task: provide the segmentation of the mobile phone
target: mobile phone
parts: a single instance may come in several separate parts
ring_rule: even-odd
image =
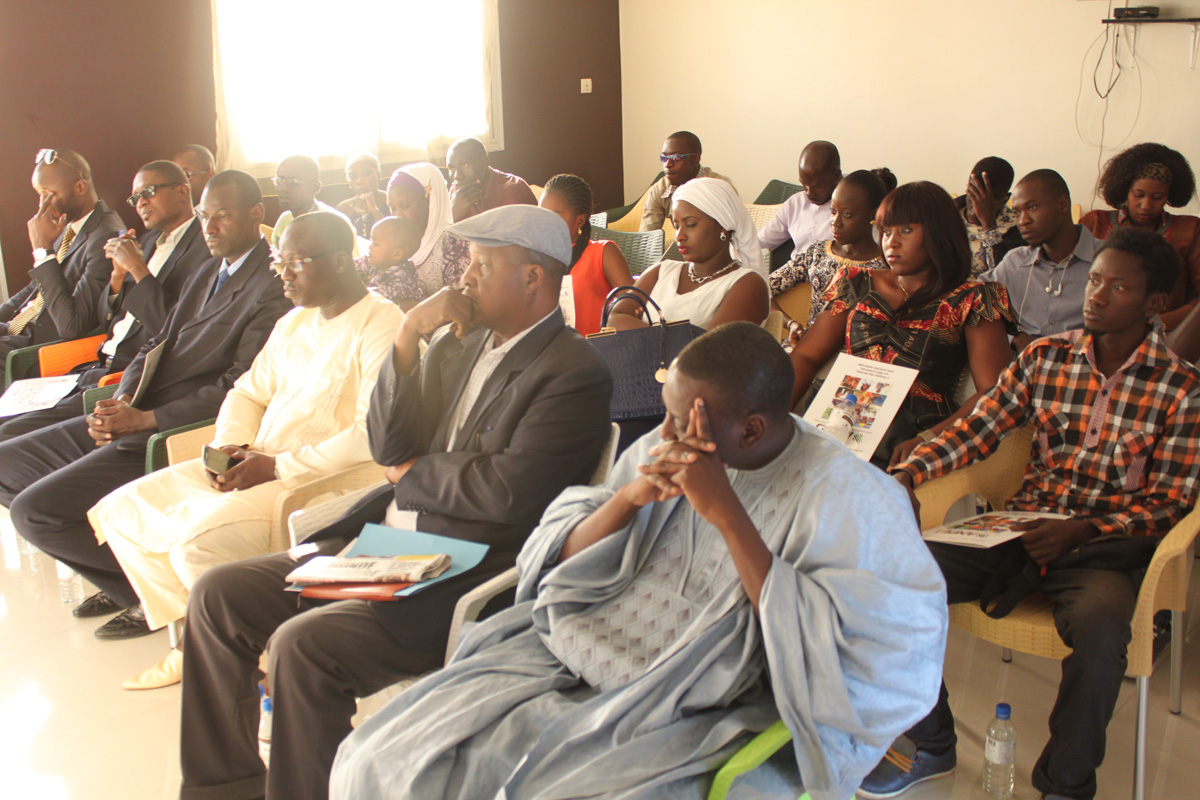
[[[212,447],[208,445],[204,445],[202,449],[202,462],[204,467],[207,471],[217,475],[222,474],[230,469],[237,463],[232,456],[217,448]]]

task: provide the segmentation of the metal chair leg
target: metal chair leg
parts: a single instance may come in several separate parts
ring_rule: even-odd
[[[1173,610],[1171,616],[1171,676],[1170,709],[1171,713],[1177,715],[1181,713],[1183,643],[1186,627],[1185,612]]]
[[[167,625],[168,638],[170,647],[174,649],[179,646],[182,628],[182,623],[179,619]]]
[[[1149,676],[1140,676],[1136,678],[1137,686],[1137,695],[1138,699],[1134,767],[1134,783],[1133,792],[1134,800],[1144,800],[1146,760],[1146,748],[1147,722],[1149,699]]]
[[[1006,647],[1002,649],[1002,660],[1006,663],[1011,663],[1013,655],[1012,654],[1012,649]]]

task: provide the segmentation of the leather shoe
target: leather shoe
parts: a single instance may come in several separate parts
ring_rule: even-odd
[[[128,690],[146,690],[160,688],[176,684],[181,681],[182,669],[182,652],[174,647],[161,661],[134,677],[123,682],[122,687]]]
[[[140,604],[127,609],[123,612],[95,630],[94,634],[97,638],[110,640],[135,638],[151,634],[152,632],[147,623],[143,609]]]
[[[96,617],[120,611],[122,607],[102,591],[100,591],[86,599],[71,611],[74,617],[81,618]]]

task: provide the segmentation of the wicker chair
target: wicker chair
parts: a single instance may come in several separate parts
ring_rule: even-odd
[[[1193,510],[1161,540],[1141,585],[1132,623],[1132,638],[1128,648],[1128,674],[1136,678],[1138,703],[1135,745],[1133,798],[1144,799],[1146,734],[1149,702],[1149,677],[1153,669],[1153,616],[1158,609],[1172,609],[1171,693],[1170,711],[1178,715],[1181,710],[1183,623],[1196,536],[1200,531],[1200,510]],[[1029,426],[1007,437],[990,457],[921,485],[915,493],[921,502],[921,528],[942,524],[947,511],[963,496],[981,494],[993,507],[1001,508],[1020,486],[1030,450],[1033,428]],[[952,625],[1002,647],[1004,660],[1009,662],[1012,650],[1061,660],[1070,651],[1057,634],[1050,601],[1039,594],[1026,599],[1004,618],[995,620],[983,614],[976,602],[951,605],[948,616]],[[792,738],[781,721],[753,739],[719,771],[708,800],[721,800],[737,776],[758,766]]]
[[[614,219],[610,215],[610,220],[607,227],[612,230],[631,232],[638,232],[645,203],[653,184],[650,185],[636,202],[632,204],[624,215]]]
[[[663,254],[664,240],[662,231],[632,232],[600,227],[592,227],[591,240],[610,240],[616,243],[625,257],[632,274],[636,276],[659,261]]]
[[[757,205],[776,205],[781,204],[791,196],[803,190],[802,186],[778,180],[771,180],[764,188],[753,202]]]
[[[799,322],[803,328],[807,328],[812,299],[812,285],[807,282],[802,282],[781,293],[774,298],[780,309],[790,318]]]
[[[745,203],[746,207],[754,224],[756,231],[761,231],[764,226],[771,221],[778,212],[780,207],[780,204],[759,204]]]

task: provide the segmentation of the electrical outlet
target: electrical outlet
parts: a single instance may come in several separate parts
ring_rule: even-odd
[[[580,82],[580,92],[583,94],[587,94],[592,93],[592,79],[588,78],[583,78]]]

